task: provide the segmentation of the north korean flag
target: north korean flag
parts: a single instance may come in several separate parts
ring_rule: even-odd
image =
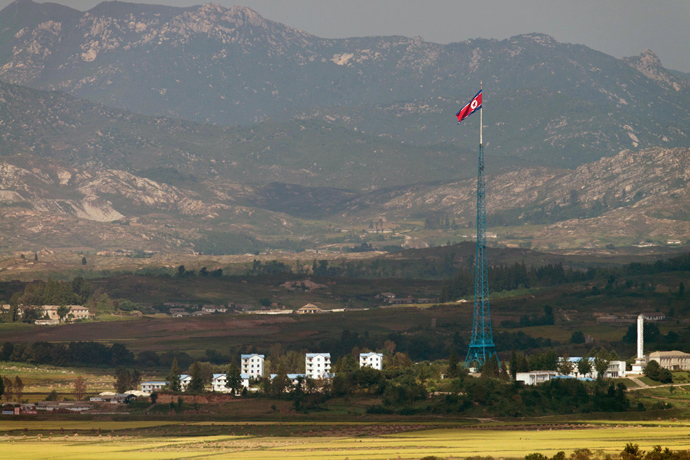
[[[459,123],[473,113],[482,107],[482,90],[480,90],[474,98],[456,114],[457,119]]]

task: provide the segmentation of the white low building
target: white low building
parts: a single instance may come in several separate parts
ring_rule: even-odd
[[[71,321],[79,319],[89,319],[89,311],[86,307],[79,305],[68,305],[67,308],[68,309],[65,316],[65,321]],[[44,317],[46,317],[51,320],[60,320],[58,312],[60,306],[54,305],[46,305],[41,307],[41,311]]]
[[[149,381],[141,383],[141,391],[146,394],[150,395],[152,393],[160,390],[167,385],[167,381]]]
[[[604,378],[617,378],[626,376],[626,361],[610,361],[606,372],[605,372]]]
[[[180,377],[180,388],[182,392],[186,391],[188,386],[191,382],[192,378],[191,376],[186,374],[182,374]]]
[[[265,356],[260,354],[241,354],[241,364],[240,369],[241,373],[246,374],[250,376],[255,379],[263,377],[264,373],[264,366]]]
[[[370,367],[378,370],[382,370],[383,358],[383,353],[368,352],[370,353],[360,353],[359,357],[360,359],[360,368],[365,367]]]
[[[227,378],[227,374],[213,374],[212,385],[212,390],[215,392],[228,393],[232,390],[226,386]],[[240,374],[241,382],[242,387],[249,388],[250,381],[252,378],[249,374]]]
[[[315,380],[328,378],[331,372],[331,360],[330,353],[307,353],[305,361],[306,373],[305,371],[306,377]]]
[[[558,371],[531,371],[529,372],[520,372],[516,373],[516,381],[522,382],[526,385],[532,386],[540,384],[546,382],[559,375]]]
[[[646,363],[648,363],[652,360],[657,361],[662,368],[670,370],[690,370],[690,354],[675,350],[673,351],[659,351],[650,353],[645,356]]]
[[[594,366],[595,363],[595,359],[591,357],[587,358],[589,361],[591,371],[585,374],[581,374],[578,369],[578,365],[582,357],[570,357],[569,360],[573,366],[573,370],[568,376],[580,379],[584,378],[597,379],[598,377],[598,373]],[[626,365],[625,361],[609,361],[608,367],[603,376],[603,378],[618,378],[626,376]]]
[[[298,384],[300,377],[304,383],[304,381],[308,377],[304,374],[288,373],[290,374],[286,374],[286,375],[290,382],[290,385],[294,386]],[[278,376],[278,374],[270,374],[270,379],[272,380]]]
[[[159,391],[168,385],[168,381],[149,381],[141,383],[141,392],[142,392],[148,395],[155,391]],[[191,376],[183,373],[180,377],[180,387],[181,391],[186,391],[187,387],[191,381]]]

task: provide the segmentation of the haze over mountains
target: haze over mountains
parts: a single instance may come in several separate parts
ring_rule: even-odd
[[[40,245],[187,250],[211,239],[247,234],[253,238],[303,238],[330,224],[360,228],[371,220],[385,219],[389,223],[422,220],[429,212],[446,213],[464,226],[472,220],[478,119],[458,127],[452,114],[485,82],[485,137],[489,183],[490,224],[508,226],[514,238],[536,238],[536,244],[562,246],[595,245],[618,239],[685,239],[690,236],[687,215],[690,79],[664,68],[651,50],[623,61],[580,45],[561,44],[546,35],[530,34],[503,40],[474,40],[445,46],[405,37],[372,37],[338,40],[324,39],[266,20],[248,8],[207,5],[185,8],[106,2],[85,13],[59,5],[20,0],[0,11],[0,116],[2,246],[15,249]]]

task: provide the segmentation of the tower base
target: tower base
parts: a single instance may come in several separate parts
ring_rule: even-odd
[[[495,356],[500,366],[500,361],[498,361],[498,357],[493,343],[488,344],[483,344],[479,345],[475,344],[470,344],[467,356],[465,360],[464,365],[466,368],[470,368],[475,361],[477,368],[482,366],[492,355]]]

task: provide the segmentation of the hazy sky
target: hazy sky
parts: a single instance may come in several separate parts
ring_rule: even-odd
[[[227,6],[239,4],[253,8],[266,18],[292,26],[318,36],[333,38],[376,35],[389,35],[422,36],[425,40],[441,43],[465,40],[469,38],[506,38],[520,33],[539,32],[554,36],[558,41],[582,44],[618,57],[635,55],[646,49],[651,49],[659,56],[665,67],[690,72],[690,0],[428,0],[216,0],[212,2]],[[153,3],[180,6],[188,6],[204,3],[204,0],[140,0],[135,3]],[[59,0],[56,2],[79,9],[86,10],[98,4],[100,0]],[[11,0],[0,0],[0,9],[8,4]]]

